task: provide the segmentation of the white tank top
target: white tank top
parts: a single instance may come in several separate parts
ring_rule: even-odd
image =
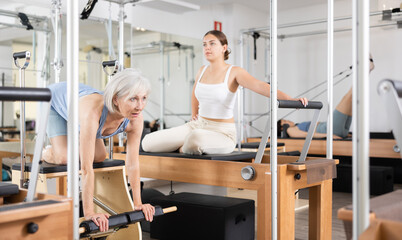
[[[205,84],[200,82],[203,75],[208,66],[208,65],[204,67],[198,80],[195,90],[195,96],[199,103],[199,116],[214,119],[229,119],[233,117],[233,111],[235,103],[236,97],[236,93],[231,92],[228,87],[228,81],[229,75],[233,65],[231,65],[227,71],[225,78],[223,83],[215,84]]]

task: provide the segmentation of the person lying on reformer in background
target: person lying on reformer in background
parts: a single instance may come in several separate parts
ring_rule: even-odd
[[[333,130],[334,138],[339,139],[345,138],[348,136],[349,130],[352,120],[352,87],[343,97],[340,102],[336,107],[333,113]],[[281,119],[278,122],[278,132],[286,131],[285,132],[286,135],[292,138],[305,138],[309,129],[311,123],[310,121],[298,123],[295,123],[289,120]],[[327,129],[327,122],[319,122],[314,133],[313,138],[325,138]],[[372,57],[370,53],[370,72],[374,69],[375,65]]]
[[[209,64],[200,68],[196,77],[197,81],[195,82],[192,93],[192,120],[186,124],[168,129],[154,132],[146,135],[142,142],[142,148],[148,152],[171,152],[179,150],[187,154],[201,155],[202,154],[224,154],[233,152],[236,145],[236,129],[234,121],[234,108],[236,97],[236,91],[240,85],[266,97],[270,97],[270,85],[251,76],[247,71],[240,67],[230,65],[225,62],[229,56],[228,43],[225,34],[219,31],[214,30],[206,33],[203,39],[203,52],[205,57]],[[307,98],[301,98],[295,99],[278,90],[278,94],[277,98],[281,100],[291,100],[300,101],[305,107],[308,103]]]
[[[150,87],[150,82],[135,69],[126,69],[113,76],[106,86],[104,93],[83,84],[79,84],[79,126],[80,158],[82,174],[82,195],[84,215],[86,220],[91,220],[103,231],[108,231],[108,214],[94,212],[93,194],[94,190],[94,176],[93,163],[105,161],[107,154],[103,139],[111,137],[121,132],[127,132],[127,157],[125,164],[133,194],[134,210],[142,210],[147,221],[152,221],[156,209],[149,204],[143,204],[141,200],[140,185],[139,154],[139,148],[143,127],[143,118],[142,111],[145,107]],[[47,128],[47,134],[50,140],[51,146],[46,147],[43,152],[43,160],[49,163],[66,165],[67,161],[67,86],[65,81],[48,86],[52,93],[51,108]]]

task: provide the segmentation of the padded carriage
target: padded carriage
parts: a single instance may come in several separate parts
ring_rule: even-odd
[[[255,158],[256,154],[255,152],[234,152],[227,154],[222,154],[194,155],[175,152],[152,153],[149,152],[140,152],[140,155],[153,156],[165,157],[178,158],[188,158],[197,159],[212,160],[233,161],[244,161],[249,160]]]
[[[52,164],[45,162],[42,161],[41,165],[40,163],[39,173],[43,174],[50,173],[63,172],[67,172],[67,167],[66,165],[62,165]],[[111,167],[120,166],[124,166],[125,162],[122,160],[105,160],[105,161],[92,164],[94,169],[101,168]],[[30,163],[26,163],[25,167],[25,171],[27,172],[31,172],[32,164]],[[20,164],[13,164],[12,169],[13,170],[15,170],[20,171],[21,167]]]

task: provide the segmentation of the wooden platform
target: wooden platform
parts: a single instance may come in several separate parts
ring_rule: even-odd
[[[140,161],[141,177],[175,181],[227,187],[249,189],[257,191],[257,239],[264,240],[269,239],[271,232],[271,193],[270,189],[271,183],[271,179],[269,157],[265,156],[262,163],[258,164],[251,162],[238,162],[211,160],[204,160],[185,158],[176,158],[153,156],[140,156]],[[310,188],[309,209],[309,239],[318,239],[327,240],[331,239],[332,207],[332,179],[307,184],[307,172],[302,165],[294,167],[290,163],[296,161],[297,157],[287,156],[278,156],[278,176],[279,180],[278,193],[278,233],[279,239],[295,239],[295,201],[294,194],[297,189],[306,188]],[[255,169],[256,177],[252,180],[244,180],[240,174],[241,169],[246,166],[251,166]],[[114,158],[124,160],[126,156],[123,154],[115,154]],[[295,174],[300,174],[300,180],[295,179]]]
[[[23,202],[27,192],[26,190],[20,190],[19,194],[7,197],[4,200],[9,203],[0,206],[0,239],[54,239],[67,240],[72,239],[72,203],[71,199],[59,196],[44,194],[38,194],[37,198],[34,202],[30,203]],[[33,233],[29,233],[28,226],[34,224],[38,227],[37,232]]]
[[[370,157],[385,158],[400,158],[400,154],[394,151],[393,147],[397,144],[395,139],[370,139]],[[342,140],[333,140],[333,156],[353,156],[352,141]],[[278,141],[285,143],[286,151],[302,151],[303,145],[305,141],[304,139],[299,139],[286,138],[282,139],[278,139]],[[321,155],[326,155],[326,140],[322,140],[312,139],[308,154]],[[248,141],[251,142],[260,141],[260,138],[249,138]]]

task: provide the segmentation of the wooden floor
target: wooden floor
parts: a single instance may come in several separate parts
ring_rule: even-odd
[[[332,240],[342,240],[346,239],[346,237],[342,221],[337,218],[337,210],[342,207],[343,207],[352,203],[352,194],[350,193],[333,192],[333,212],[332,235]],[[184,183],[173,183],[173,189],[176,193],[181,192],[191,192],[225,196],[228,192],[226,188]],[[297,240],[308,240],[308,208],[296,211],[296,225],[295,223],[296,228],[295,231]],[[165,194],[169,194],[170,190],[170,185],[164,185],[160,186],[153,186],[151,187],[160,191]],[[302,189],[300,192],[299,198],[304,199],[308,199],[308,190]],[[143,232],[143,240],[153,240],[148,232]],[[400,185],[395,185],[395,189],[401,189],[402,185],[398,184]]]

